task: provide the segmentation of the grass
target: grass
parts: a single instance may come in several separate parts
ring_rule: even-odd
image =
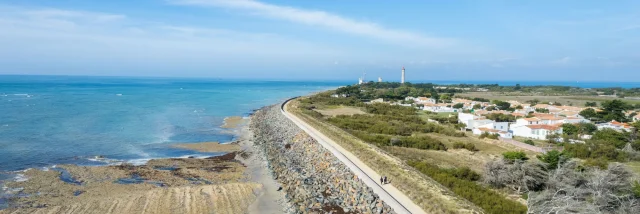
[[[631,161],[624,163],[636,176],[636,177],[640,177],[640,161]]]
[[[355,107],[345,106],[328,106],[328,108],[318,109],[314,110],[318,112],[325,116],[331,117],[341,115],[347,115],[362,114],[366,114],[366,112],[365,112],[359,108]]]
[[[418,116],[425,120],[428,119],[439,117],[447,117],[450,115],[457,115],[457,113],[444,112],[434,113],[429,113],[425,111],[420,110],[419,112],[418,110]]]
[[[464,213],[481,211],[482,209],[469,202],[464,199],[458,197],[452,192],[432,179],[409,166],[405,162],[390,155],[378,148],[362,141],[341,129],[307,115],[306,115],[296,108],[298,101],[289,102],[289,111],[333,140],[346,150],[350,152],[368,166],[380,174],[384,174],[390,177],[394,180],[394,186],[405,194],[415,203],[428,213]]]

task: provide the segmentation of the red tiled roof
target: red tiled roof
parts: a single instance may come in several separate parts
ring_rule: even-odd
[[[528,125],[526,126],[532,129],[540,129],[551,130],[551,131],[560,129],[560,126],[544,125]]]

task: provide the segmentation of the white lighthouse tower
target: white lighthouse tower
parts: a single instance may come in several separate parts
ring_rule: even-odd
[[[405,82],[405,69],[403,65],[402,70],[401,83],[404,84]]]

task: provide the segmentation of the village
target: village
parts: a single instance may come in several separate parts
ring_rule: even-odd
[[[426,97],[406,97],[404,101],[392,102],[387,102],[380,98],[366,103],[388,103],[393,105],[410,106],[424,111],[447,115],[451,117],[457,116],[458,124],[465,124],[460,128],[466,131],[470,131],[475,135],[488,134],[498,136],[503,139],[511,139],[515,136],[528,139],[547,140],[551,137],[555,137],[556,142],[562,142],[563,124],[594,124],[598,130],[611,129],[622,132],[622,131],[631,132],[633,127],[629,123],[619,122],[615,120],[597,123],[579,114],[586,109],[593,109],[596,113],[602,110],[596,107],[584,107],[568,106],[551,103],[524,103],[512,100],[504,101],[475,100],[460,98],[456,98],[446,101],[442,101]],[[489,120],[488,115],[511,115],[514,120],[510,121]],[[631,122],[640,121],[640,113],[633,111],[625,111],[625,116],[629,117]],[[588,134],[581,134],[578,138],[588,140],[592,136]],[[568,143],[584,143],[584,141],[571,139]]]

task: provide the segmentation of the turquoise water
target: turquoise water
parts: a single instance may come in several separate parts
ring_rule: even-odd
[[[152,158],[200,155],[212,155],[171,148],[171,144],[214,141],[225,142],[231,141],[236,137],[219,127],[226,116],[247,115],[255,109],[284,100],[289,97],[307,94],[349,84],[345,82],[291,82],[257,81],[206,80],[190,79],[89,77],[39,76],[0,76],[0,173],[1,178],[6,172],[36,167],[49,167],[56,164],[100,165],[118,161],[141,162]],[[95,160],[94,157],[101,154],[105,159]]]

